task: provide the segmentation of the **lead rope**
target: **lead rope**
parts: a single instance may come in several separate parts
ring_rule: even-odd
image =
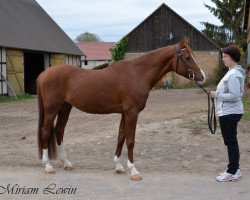
[[[195,82],[198,87],[199,87],[207,94],[208,98],[208,118],[207,116],[208,121],[208,125],[209,129],[212,134],[215,134],[217,125],[217,122],[215,112],[215,107],[214,98],[210,98],[209,95],[210,91],[209,93],[203,86],[198,84]],[[211,99],[212,105],[211,107],[210,101]]]
[[[208,125],[209,129],[212,134],[215,134],[217,125],[216,117],[215,112],[215,107],[214,98],[210,98],[209,96],[209,92],[201,85],[200,85],[196,82],[195,82],[198,87],[199,87],[207,94],[208,98]],[[186,68],[186,69],[189,73],[189,78],[192,80],[194,80],[194,76],[193,73],[191,78],[190,74],[191,70],[190,69],[186,63],[181,56],[180,53],[181,50],[177,44],[176,49],[177,56],[176,69],[176,73],[178,72],[179,58],[180,58]],[[210,99],[211,99],[212,105],[211,107],[210,103]]]

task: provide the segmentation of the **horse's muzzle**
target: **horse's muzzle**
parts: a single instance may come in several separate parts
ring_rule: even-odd
[[[195,82],[199,85],[203,85],[205,83],[206,79],[205,73],[201,70],[201,74],[198,78],[198,76],[195,76]]]

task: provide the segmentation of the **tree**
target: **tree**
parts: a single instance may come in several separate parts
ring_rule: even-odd
[[[87,32],[83,33],[77,36],[75,40],[77,42],[99,42],[101,41],[100,37],[95,34]]]
[[[208,5],[204,3],[205,7],[208,8],[211,13],[221,21],[222,25],[220,26],[215,25],[208,22],[201,22],[205,27],[205,29],[201,31],[207,36],[214,40],[218,45],[222,47],[227,46],[230,44],[236,44],[241,47],[245,52],[246,48],[246,32],[243,27],[244,15],[245,0],[209,0],[217,6],[213,7]]]

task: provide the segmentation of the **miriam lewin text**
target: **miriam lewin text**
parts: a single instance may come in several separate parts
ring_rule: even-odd
[[[35,195],[39,194],[50,195],[48,194],[57,195],[72,195],[76,194],[78,188],[70,186],[68,187],[59,187],[54,183],[52,183],[45,187],[33,187],[21,186],[18,184],[8,184],[4,186],[2,185],[0,185],[0,195],[6,194],[9,195]]]

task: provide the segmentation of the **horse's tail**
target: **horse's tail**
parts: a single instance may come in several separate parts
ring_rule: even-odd
[[[37,80],[37,92],[38,108],[39,117],[38,122],[38,130],[37,134],[38,144],[38,151],[39,159],[42,159],[42,153],[43,155],[42,148],[42,129],[44,118],[44,110],[43,101],[40,88],[38,78]]]
[[[39,115],[38,126],[37,138],[38,140],[38,151],[39,159],[42,159],[43,154],[42,143],[42,128],[44,120],[44,107],[43,100],[39,83],[38,79],[37,78],[37,90],[38,108]],[[51,131],[48,143],[48,153],[49,159],[53,159],[56,158],[57,154],[56,147],[56,135],[54,125],[51,130]]]

